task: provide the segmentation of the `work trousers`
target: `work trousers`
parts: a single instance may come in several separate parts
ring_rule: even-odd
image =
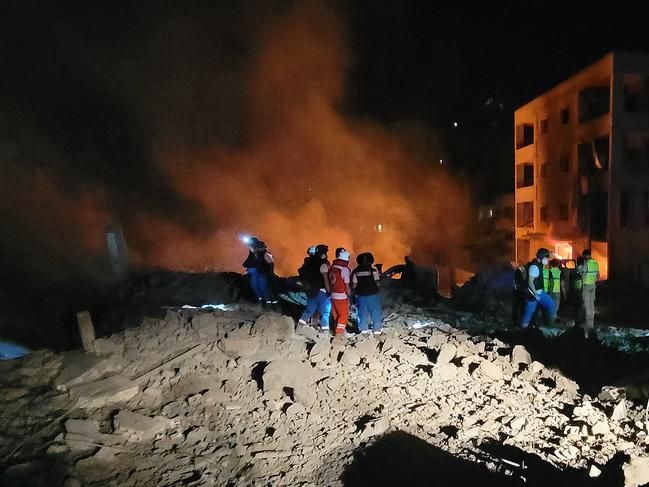
[[[331,298],[324,292],[320,291],[316,296],[307,298],[307,306],[300,319],[301,321],[306,322],[314,315],[316,311],[319,311],[321,327],[326,330],[329,330],[329,319],[331,312]]]
[[[358,323],[360,331],[364,331],[368,330],[368,322],[371,317],[374,331],[380,331],[382,328],[382,313],[380,296],[378,293],[367,296],[357,296]]]
[[[594,327],[595,307],[596,291],[596,286],[584,284],[582,290],[582,315],[585,319],[585,330],[592,330]]]
[[[336,330],[336,334],[344,334],[348,322],[349,310],[349,299],[332,299],[332,303],[334,312],[334,317],[337,323]]]
[[[254,268],[247,269],[247,273],[250,279],[250,284],[252,289],[259,301],[271,301],[273,298],[273,294],[268,281],[268,277]]]
[[[559,314],[558,313],[559,308],[561,300],[561,293],[559,292],[552,292],[554,293],[550,293],[550,295],[554,303],[555,307],[555,315]]]
[[[527,301],[525,307],[521,324],[522,328],[527,328],[539,304],[546,312],[550,321],[556,320],[556,311],[553,299],[548,293],[541,291],[538,296],[538,300],[534,299]]]

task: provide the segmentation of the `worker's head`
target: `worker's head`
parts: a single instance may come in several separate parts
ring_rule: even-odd
[[[328,251],[328,246],[324,244],[320,244],[315,247],[315,255],[318,256],[322,259],[326,259]]]
[[[315,255],[316,251],[316,246],[312,246],[308,248],[306,252],[308,256],[312,256]]]
[[[554,268],[558,268],[560,266],[560,262],[559,259],[553,258],[555,259],[550,260],[550,267]]]
[[[584,249],[582,252],[582,256],[584,260],[588,260],[592,258],[591,251],[590,249]]]
[[[343,247],[337,247],[335,251],[335,257],[338,259],[341,253],[346,251],[347,250]]]
[[[544,248],[540,248],[537,252],[536,255],[536,259],[543,263],[543,265],[548,265],[549,261],[550,253],[548,249]]]
[[[263,241],[255,239],[255,240],[251,245],[253,249],[253,250],[258,251],[266,250],[267,248],[266,244]]]
[[[371,252],[366,252],[358,255],[356,260],[358,265],[372,265],[374,262],[374,258]]]
[[[350,258],[350,253],[345,250],[343,250],[338,253],[336,258],[340,260],[348,262]]]

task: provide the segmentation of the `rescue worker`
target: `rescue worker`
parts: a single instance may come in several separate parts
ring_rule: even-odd
[[[544,268],[543,272],[544,278],[544,291],[550,295],[554,302],[557,315],[561,299],[561,276],[560,261],[555,258],[550,261],[548,268]]]
[[[585,319],[584,334],[587,339],[594,330],[595,305],[596,293],[596,283],[600,276],[599,265],[592,257],[590,249],[586,249],[581,253],[584,260],[583,264],[579,267],[578,271],[582,278],[582,292],[581,294],[582,312]]]
[[[336,335],[345,335],[349,314],[349,299],[352,293],[350,288],[351,276],[349,265],[350,254],[342,248],[338,248],[336,252],[336,258],[329,270],[329,280],[331,288],[331,297],[334,314],[336,321]]]
[[[584,261],[583,257],[578,257],[576,261],[576,266],[569,274],[570,301],[572,308],[573,306],[574,314],[575,324],[579,326],[583,326],[581,322],[583,321],[582,310],[582,293],[583,283],[581,274],[579,272],[580,267],[583,265]]]
[[[539,305],[545,310],[550,321],[552,322],[556,320],[556,311],[554,302],[549,294],[544,291],[543,274],[543,270],[544,266],[548,265],[550,253],[546,248],[541,248],[537,251],[536,258],[526,265],[527,275],[526,301],[520,326],[524,329],[528,328],[531,320]]]
[[[265,242],[261,241],[254,237],[249,238],[249,255],[242,265],[246,269],[246,273],[249,277],[251,287],[256,296],[259,303],[273,304],[278,302],[275,298],[270,284],[274,273],[274,260],[272,255],[267,249]]]
[[[328,276],[330,265],[327,259],[328,247],[323,244],[315,246],[315,251],[313,255],[307,258],[302,266],[298,271],[300,277],[300,281],[307,295],[307,305],[305,310],[299,320],[299,324],[306,325],[309,319],[318,311],[320,314],[320,327],[321,331],[329,331],[329,320],[331,312],[330,286]]]
[[[382,333],[382,316],[381,303],[378,284],[380,279],[379,271],[373,266],[374,262],[374,258],[371,253],[367,252],[357,256],[357,266],[352,273],[352,289],[356,297],[358,314],[358,323],[361,334],[367,334],[371,333],[368,324],[370,317],[372,321],[372,331],[376,334]]]

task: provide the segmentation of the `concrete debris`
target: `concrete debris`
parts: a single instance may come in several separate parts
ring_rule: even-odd
[[[558,371],[533,360],[524,346],[510,346],[496,339],[472,337],[413,307],[401,304],[386,319],[385,334],[335,338],[303,325],[294,332],[294,320],[276,313],[261,313],[257,307],[244,305],[230,311],[193,309],[170,310],[163,319],[145,319],[141,327],[95,341],[95,356],[76,353],[50,354],[35,352],[15,364],[0,368],[0,432],[0,456],[10,455],[8,473],[48,476],[47,468],[27,468],[37,451],[56,456],[62,478],[50,481],[50,485],[261,485],[342,486],[340,475],[357,450],[393,431],[407,432],[448,453],[468,459],[480,443],[498,442],[532,453],[562,469],[581,469],[591,477],[601,476],[601,467],[620,451],[633,459],[624,468],[626,486],[639,486],[649,481],[649,463],[646,454],[648,418],[644,406],[634,406],[619,388],[604,388],[596,398],[580,394],[579,385]],[[17,438],[33,438],[32,442],[14,452]],[[413,328],[417,321],[431,326]]]
[[[624,474],[624,487],[638,487],[646,485],[649,481],[649,457],[638,457],[636,456],[631,458],[629,462],[622,467]]]
[[[532,363],[531,356],[524,346],[520,345],[516,345],[512,350],[511,363],[515,365],[523,364],[528,365]]]
[[[139,392],[139,387],[136,383],[121,375],[115,375],[102,380],[78,385],[71,388],[69,392],[71,397],[77,399],[80,407],[85,408],[99,408],[119,403],[127,402]]]

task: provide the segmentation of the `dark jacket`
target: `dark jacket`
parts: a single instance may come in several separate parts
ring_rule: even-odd
[[[352,282],[355,282],[354,293],[359,296],[368,296],[376,294],[380,291],[374,275],[378,272],[372,265],[359,265],[352,271]]]

